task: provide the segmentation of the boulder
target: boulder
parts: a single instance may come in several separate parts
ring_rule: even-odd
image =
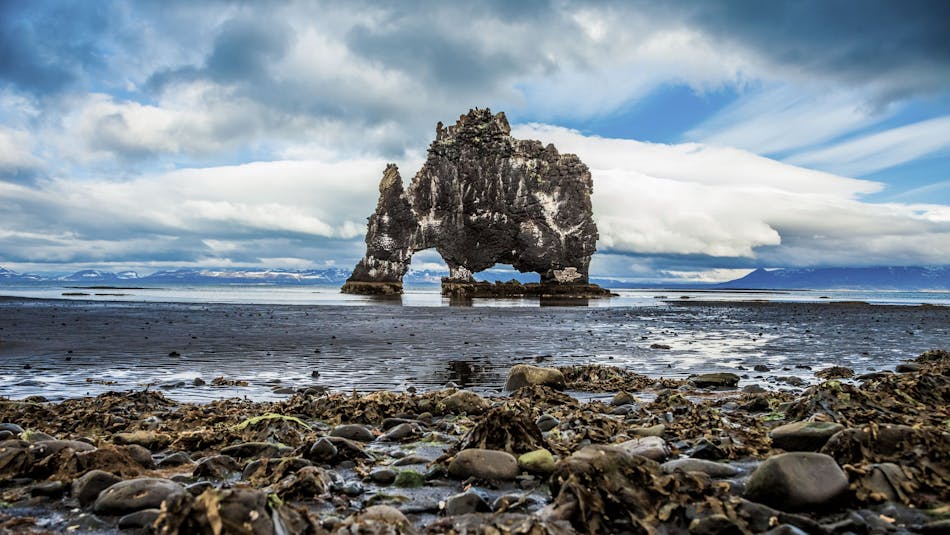
[[[562,390],[566,386],[566,382],[563,373],[559,370],[555,368],[546,368],[522,364],[510,368],[504,388],[508,391],[513,391],[526,386],[540,385]]]
[[[92,470],[72,482],[72,494],[77,500],[82,507],[86,507],[94,502],[102,491],[121,481],[121,478],[102,470]]]
[[[462,493],[450,496],[445,501],[445,507],[444,511],[447,516],[453,516],[481,512],[487,512],[491,511],[490,506],[480,494],[472,491],[468,491]]]
[[[330,435],[334,437],[339,437],[360,442],[368,442],[373,441],[376,437],[372,431],[367,426],[356,424],[346,424],[337,426],[331,431]]]
[[[689,377],[689,382],[699,388],[735,388],[738,384],[740,377],[734,373],[724,372],[718,372],[716,373],[710,373],[695,375]]]
[[[165,500],[178,495],[183,495],[187,493],[182,486],[170,480],[157,478],[141,478],[119,482],[102,491],[94,503],[94,512],[98,514],[111,515],[124,515],[145,509],[159,508]]]
[[[523,454],[517,458],[519,467],[523,470],[534,474],[547,475],[551,473],[555,470],[556,464],[553,455],[546,449],[541,449]]]
[[[616,445],[629,454],[641,456],[656,461],[661,461],[669,457],[671,451],[668,445],[662,438],[653,436],[646,436],[629,440]]]
[[[451,462],[448,468],[449,475],[457,479],[466,479],[470,477],[487,480],[512,480],[519,474],[519,467],[517,459],[509,453],[502,451],[472,448],[460,451]]]
[[[445,398],[442,402],[448,412],[456,414],[462,413],[474,415],[481,414],[490,407],[490,403],[481,396],[476,393],[465,390],[460,390]]]
[[[774,447],[789,451],[819,451],[833,435],[844,429],[843,425],[831,422],[800,421],[787,424],[774,428],[769,434]]]
[[[791,452],[772,456],[760,464],[750,476],[744,495],[747,499],[787,511],[812,510],[832,507],[848,494],[849,479],[832,457],[824,454],[808,452]]]
[[[729,464],[702,459],[688,458],[683,458],[665,462],[661,466],[662,470],[667,473],[672,473],[678,470],[685,472],[699,472],[704,473],[714,478],[725,478],[732,477],[738,474],[739,470]]]

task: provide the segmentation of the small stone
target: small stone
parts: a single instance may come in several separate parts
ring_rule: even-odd
[[[193,385],[198,387],[203,386],[207,384],[205,380],[204,380],[200,377],[196,377],[193,381]]]
[[[382,485],[390,485],[395,481],[397,473],[394,470],[386,468],[382,468],[380,469],[376,469],[370,472],[369,479],[376,483]]]
[[[378,441],[387,442],[392,442],[401,441],[417,433],[417,427],[413,424],[407,423],[403,423],[396,426],[377,438]]]
[[[143,467],[143,468],[150,469],[154,467],[155,463],[151,453],[148,449],[135,444],[132,444],[127,446],[123,446],[118,449],[124,450],[132,459]]]
[[[550,451],[543,449],[539,449],[534,451],[526,453],[518,457],[517,461],[520,468],[525,471],[536,474],[547,475],[554,471],[556,464],[553,456]]]
[[[470,477],[487,480],[511,480],[516,478],[519,472],[518,462],[513,455],[503,451],[472,448],[460,451],[451,462],[448,468],[449,475],[457,479],[466,479]]]
[[[522,364],[510,368],[506,381],[504,389],[507,391],[513,391],[526,386],[532,386],[537,385],[546,386],[557,389],[563,389],[566,385],[565,379],[561,371],[555,368],[546,368]]]
[[[653,436],[648,436],[644,437],[636,438],[621,443],[617,445],[627,453],[632,455],[636,455],[656,461],[661,461],[666,459],[671,453],[670,448],[662,438]]]
[[[920,371],[920,365],[916,363],[900,363],[895,368],[896,373],[911,373]]]
[[[242,466],[235,458],[225,455],[211,455],[203,458],[199,460],[192,473],[193,477],[215,480],[223,480],[227,479],[233,475],[242,471]]]
[[[161,459],[158,463],[158,468],[165,468],[179,466],[189,464],[194,464],[194,462],[189,455],[184,452],[174,452]]]
[[[465,390],[460,390],[445,398],[442,402],[448,412],[455,414],[464,413],[474,415],[482,414],[490,407],[490,403],[481,396],[476,393]]]
[[[547,414],[543,414],[537,419],[536,424],[542,432],[547,432],[556,427],[561,423],[558,419],[551,415]]]
[[[331,431],[330,435],[336,437],[340,437],[361,442],[368,442],[372,441],[376,438],[372,431],[365,426],[357,424],[346,424],[337,426]]]
[[[72,494],[78,501],[82,507],[86,507],[94,502],[101,492],[107,488],[121,481],[121,478],[102,470],[92,470],[72,482]]]
[[[789,451],[819,451],[833,435],[844,429],[843,425],[832,422],[798,421],[787,424],[774,428],[769,434],[774,447]]]
[[[83,441],[71,440],[54,440],[44,440],[33,442],[29,448],[32,454],[37,458],[44,458],[65,449],[71,449],[77,452],[93,451],[97,448]]]
[[[738,469],[728,464],[708,460],[689,458],[670,460],[662,464],[661,467],[666,473],[672,473],[678,470],[685,472],[699,472],[704,473],[714,478],[726,478],[735,476],[739,473]]]
[[[847,477],[832,457],[824,454],[807,452],[792,452],[772,456],[759,465],[751,475],[744,494],[747,499],[787,511],[802,510],[811,510],[829,507],[842,498],[848,491],[849,482]]]
[[[617,393],[611,400],[610,404],[615,407],[618,406],[639,403],[635,396],[627,392],[622,392]]]
[[[181,485],[166,479],[152,478],[140,478],[117,483],[102,491],[94,503],[94,512],[98,514],[115,515],[122,515],[150,508],[160,508],[163,501],[170,497],[186,493]]]
[[[725,458],[727,455],[720,447],[711,441],[703,437],[695,441],[693,446],[690,451],[690,456],[699,459],[713,460],[713,461]]]
[[[758,364],[754,366],[753,365],[753,370],[757,372],[768,372],[772,370],[767,366],[762,364]]]
[[[850,368],[842,366],[832,366],[815,372],[815,376],[821,379],[826,380],[850,378],[854,376],[854,371]]]
[[[425,457],[418,455],[412,454],[414,455],[407,455],[400,458],[392,464],[395,466],[405,466],[417,464],[428,464],[431,460]]]
[[[311,447],[309,451],[308,458],[318,462],[330,462],[335,459],[338,453],[338,450],[334,444],[329,440],[325,438],[319,438]]]
[[[666,344],[656,343],[654,343],[649,346],[651,350],[652,349],[663,350],[667,350],[671,349],[671,346]]]
[[[30,487],[30,495],[35,497],[40,496],[53,498],[57,498],[61,496],[66,492],[68,485],[63,481],[54,480],[39,483]]]
[[[446,516],[453,516],[481,512],[490,512],[491,508],[482,496],[478,493],[470,491],[450,496],[445,500],[445,512]]]
[[[24,429],[20,426],[13,423],[5,422],[0,424],[0,431],[6,431],[12,433],[15,437],[23,433]]]
[[[720,372],[716,373],[709,373],[690,376],[689,380],[693,385],[699,388],[733,388],[737,386],[740,378],[737,374],[725,372]]]
[[[396,476],[393,483],[396,487],[405,488],[415,488],[423,486],[425,483],[425,476],[422,474],[413,470],[400,470]]]
[[[121,517],[118,522],[119,529],[140,529],[151,528],[161,513],[161,510],[157,508],[149,508],[130,513]]]

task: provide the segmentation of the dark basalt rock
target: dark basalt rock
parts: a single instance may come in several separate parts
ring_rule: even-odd
[[[366,238],[367,252],[341,290],[345,293],[392,295],[401,293],[403,277],[415,252],[435,247],[450,269],[450,276],[443,280],[443,293],[467,297],[510,295],[581,295],[594,298],[610,294],[588,281],[588,269],[598,236],[591,209],[592,178],[587,167],[575,154],[559,154],[554,146],[531,140],[518,140],[510,136],[510,128],[504,113],[494,115],[487,109],[473,109],[454,125],[445,129],[440,122],[426,161],[405,192],[396,165],[389,164],[383,174],[376,211],[369,219]],[[535,285],[475,283],[472,275],[498,263],[509,264],[522,272],[539,272],[542,283]]]

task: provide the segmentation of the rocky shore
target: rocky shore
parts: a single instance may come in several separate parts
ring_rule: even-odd
[[[424,393],[332,393],[314,389],[273,404],[232,399],[200,404],[177,403],[154,391],[114,393],[51,404],[38,396],[22,400],[0,399],[0,533],[127,532],[175,534],[208,533],[504,533],[537,534],[590,533],[948,533],[950,525],[950,352],[934,349],[887,371],[855,377],[850,368],[834,367],[814,372],[821,382],[798,393],[752,385],[737,389],[739,377],[725,372],[682,379],[653,378],[614,367],[588,365],[545,368],[519,364],[508,371],[507,396],[489,397],[451,387]],[[583,403],[566,392],[601,392],[602,399]]]

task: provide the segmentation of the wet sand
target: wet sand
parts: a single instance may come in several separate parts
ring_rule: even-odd
[[[932,348],[945,347],[950,339],[950,307],[865,306],[822,303],[722,303],[685,301],[658,307],[446,308],[383,306],[326,306],[97,302],[0,298],[0,395],[18,399],[37,394],[53,400],[112,391],[155,387],[174,399],[197,401],[243,396],[258,400],[282,400],[292,390],[316,386],[338,391],[437,389],[449,382],[484,393],[497,393],[510,366],[526,362],[548,365],[611,364],[655,376],[680,377],[707,371],[733,371],[743,376],[743,384],[779,381],[790,376],[814,383],[811,369],[844,364],[860,374],[883,368]],[[219,376],[249,382],[247,387],[196,386],[195,377],[208,383]],[[768,366],[770,373],[752,372],[754,365]]]

